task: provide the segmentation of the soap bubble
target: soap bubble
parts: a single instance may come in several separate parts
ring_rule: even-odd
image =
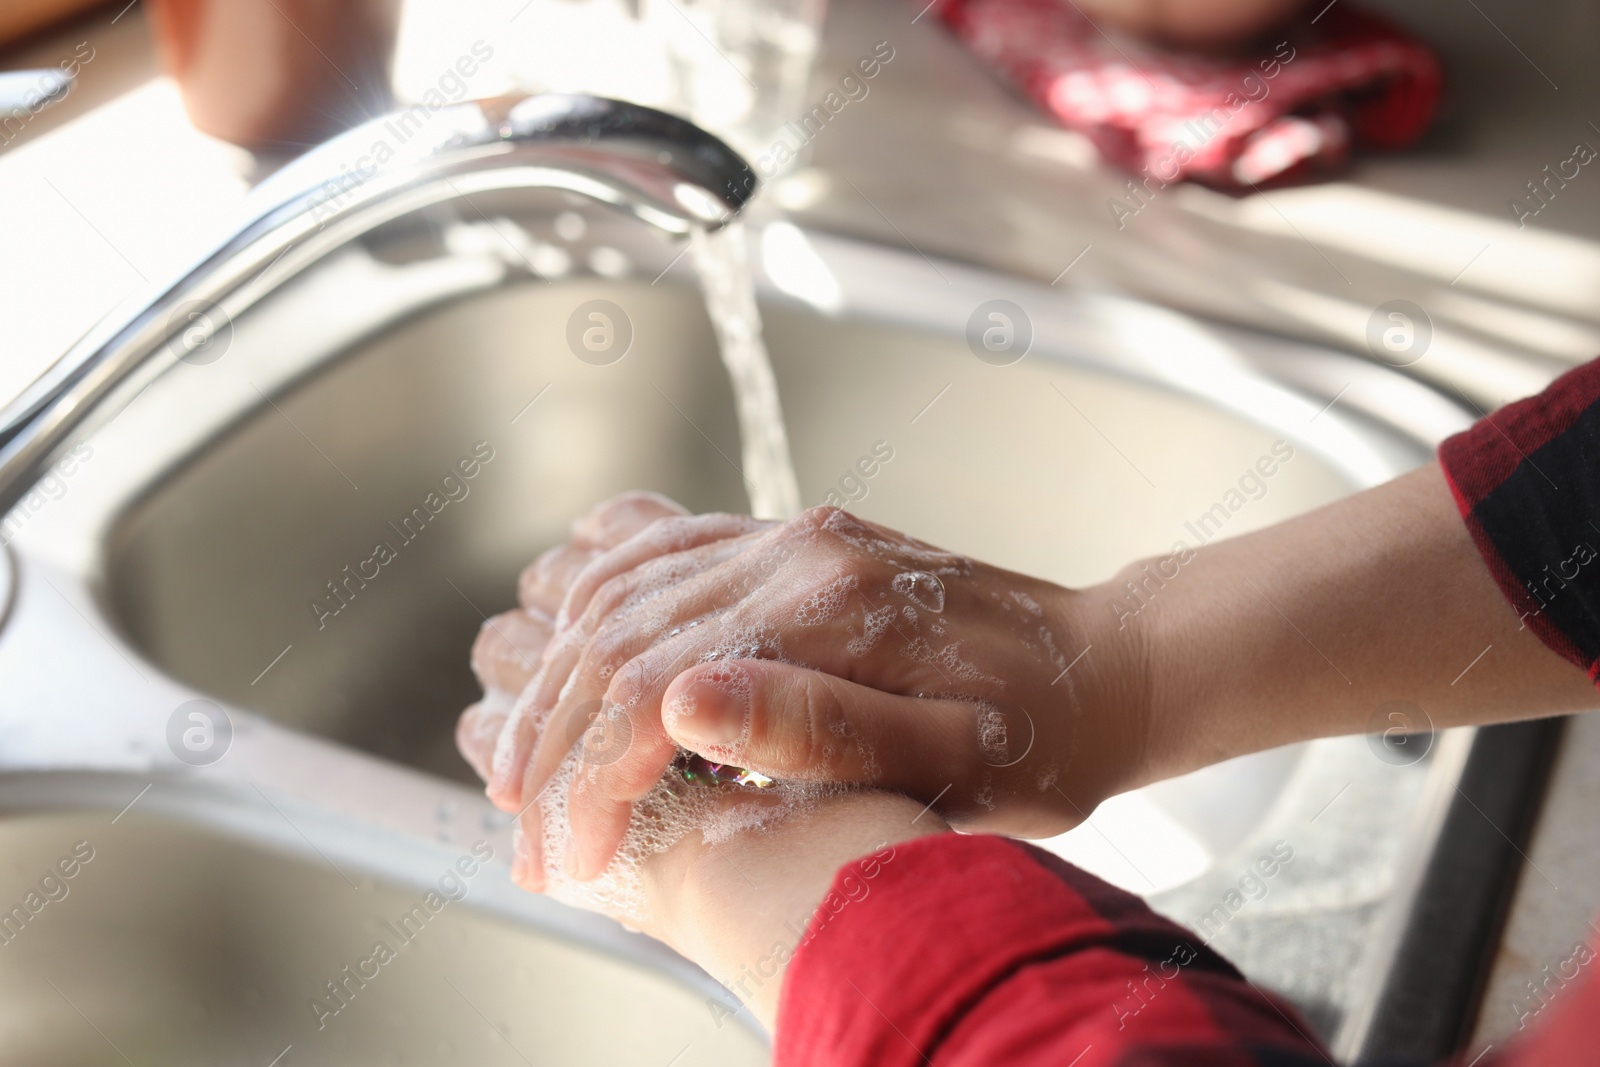
[[[893,590],[919,606],[936,614],[943,611],[946,597],[944,585],[937,575],[923,571],[908,571],[897,575],[892,581],[891,586]]]

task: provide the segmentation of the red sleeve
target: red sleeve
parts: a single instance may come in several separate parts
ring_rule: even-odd
[[[1333,1064],[1293,1008],[1258,989],[1191,932],[1155,914],[1142,901],[1032,846],[998,837],[947,834],[919,839],[843,866],[788,967],[780,1005],[774,1063],[778,1067],[1327,1067]],[[1483,1050],[1473,1067],[1571,1067],[1593,1064],[1600,989],[1593,976],[1595,953],[1583,945],[1531,1004],[1531,1041]]]
[[[996,1064],[1089,1067],[1204,1063],[1211,1067],[1268,1062],[1281,1067],[1322,1066],[1329,1062],[1293,1009],[1258,990],[1191,932],[1153,913],[1143,902],[1037,848],[999,837],[946,834],[917,840],[844,867],[789,968],[779,1011],[776,1067],[989,1067]]]
[[[1540,394],[1503,407],[1441,444],[1438,458],[1458,506],[1485,563],[1522,622],[1554,650],[1596,678],[1600,673],[1600,363],[1599,359],[1562,375]]]

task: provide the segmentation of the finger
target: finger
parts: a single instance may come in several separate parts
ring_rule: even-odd
[[[494,616],[483,623],[472,649],[471,663],[479,683],[485,690],[515,695],[524,689],[537,670],[553,632],[552,620],[542,612],[517,609]]]
[[[573,542],[585,548],[604,550],[617,546],[659,519],[688,515],[687,509],[657,492],[633,491],[621,494],[601,503],[573,523],[571,529]]]
[[[634,656],[660,639],[662,632],[703,617],[716,608],[719,599],[737,598],[731,587],[710,576],[718,566],[742,551],[742,540],[734,537],[653,561],[606,582],[591,599],[582,620],[550,642],[540,672],[522,697],[534,714],[507,721],[515,732],[501,735],[487,794],[502,810],[515,811],[544,786],[577,735],[567,728],[577,707],[592,711],[610,684],[611,676]],[[537,718],[548,714],[548,727],[560,735],[560,743],[544,744],[534,725]],[[648,619],[625,620],[609,627],[603,637],[597,636],[603,624],[626,611],[640,617],[648,610]],[[680,578],[676,586],[668,579],[669,575]]]
[[[579,573],[598,553],[597,549],[573,544],[561,544],[544,552],[522,571],[518,581],[518,599],[523,609],[540,612],[552,617],[559,609],[568,589]]]
[[[456,731],[456,742],[459,751],[480,777],[487,780],[497,739],[503,727],[510,703],[505,694],[491,691],[483,700],[468,707],[459,718]]]
[[[563,871],[580,880],[593,879],[606,869],[627,831],[635,802],[654,789],[679,750],[663,725],[662,696],[673,679],[707,654],[707,645],[718,646],[726,639],[718,625],[686,632],[641,652],[614,674],[601,704],[616,736],[602,751],[605,758],[596,758],[587,750],[581,776],[574,781],[568,802],[571,839],[564,847]],[[801,657],[819,652],[824,645],[835,644],[815,630],[816,639],[795,646]],[[754,654],[778,650],[747,630],[742,641]],[[529,780],[544,770],[536,756]]]
[[[521,817],[513,826],[513,855],[511,875],[513,883],[530,892],[539,893],[544,891],[546,883],[544,863],[542,857],[542,826],[536,806]]]
[[[620,544],[659,519],[685,515],[684,508],[655,493],[634,492],[623,494],[604,502],[572,523],[572,542],[549,549],[524,570],[519,579],[519,600],[524,608],[536,609],[553,616],[559,609],[568,589],[581,570],[598,554]]]
[[[483,700],[469,708],[459,720],[456,735],[458,750],[485,781],[490,777],[499,738],[517,697],[535,674],[552,631],[550,619],[541,613],[517,609],[488,619],[481,628],[472,650],[472,667],[485,692]]]
[[[504,753],[497,753],[489,794],[496,804],[511,812],[544,787],[570,745],[572,715],[577,707],[592,708],[603,694],[648,649],[649,692],[623,703],[638,729],[659,718],[660,695],[672,678],[696,658],[803,656],[838,673],[849,673],[847,638],[857,636],[841,613],[811,611],[811,600],[846,603],[848,590],[859,590],[859,579],[829,554],[801,562],[784,536],[794,528],[808,540],[818,519],[814,516],[770,529],[766,527],[656,559],[605,582],[591,598],[580,621],[551,640],[540,675],[529,688],[533,709],[550,709],[550,730],[560,741],[548,743],[525,723]],[[770,585],[781,568],[789,579],[744,621],[712,618]],[[898,660],[875,681],[890,690],[899,689],[898,676],[916,673],[917,663]],[[784,625],[802,614],[807,618],[794,630]],[[694,651],[685,663],[674,660],[684,649]]]
[[[1006,761],[1005,722],[986,719],[972,702],[891,694],[807,668],[765,660],[741,660],[697,665],[677,676],[667,688],[662,705],[663,728],[674,742],[715,762],[747,767],[772,777],[876,785],[928,799],[971,778],[975,764],[999,766]]]
[[[580,748],[581,761],[569,789],[568,816],[570,838],[560,859],[562,872],[578,881],[587,881],[599,876],[610,863],[627,832],[633,810],[633,803],[648,794],[666,773],[677,752],[677,745],[667,736],[658,715],[632,716],[622,705],[612,704],[609,718],[592,726]],[[597,744],[588,743],[597,731],[606,727],[626,734]]]
[[[701,516],[682,516],[662,519],[637,532],[627,540],[592,559],[574,580],[557,615],[556,629],[563,630],[583,615],[595,593],[607,582],[654,559],[687,551],[714,542],[770,528],[776,524],[740,515],[712,514]]]
[[[626,708],[636,731],[647,731],[660,716],[660,698],[667,684],[693,661],[727,657],[798,657],[844,672],[848,665],[839,662],[846,642],[838,639],[843,620],[832,614],[790,630],[781,625],[810,604],[807,589],[844,591],[835,568],[825,560],[809,575],[805,566],[797,569],[795,587],[747,620],[729,619],[722,612],[771,580],[772,569],[764,551],[746,547],[768,534],[762,530],[654,561],[605,583],[591,600],[580,623],[553,638],[541,676],[531,687],[537,707],[554,707],[551,723],[566,722],[576,707],[594,708],[601,696]],[[559,764],[572,732],[563,726],[560,749],[523,737],[506,771],[514,776],[525,751],[532,751],[520,792],[508,779],[493,778],[490,795],[510,810],[540,790]],[[693,569],[691,565],[705,568],[697,576],[660,591],[656,572]],[[624,700],[609,691],[620,684],[639,687]],[[906,673],[917,665],[907,660],[888,674]],[[628,793],[648,785],[649,781],[626,786]],[[622,769],[604,768],[602,776],[614,775]],[[886,688],[898,688],[892,678]]]
[[[536,680],[516,698],[503,720],[489,759],[485,793],[492,803],[509,814],[517,814],[524,808],[518,793],[507,785],[519,781],[525,763],[550,713],[533,705],[533,694],[537,684]],[[518,771],[515,777],[511,772],[514,767]]]

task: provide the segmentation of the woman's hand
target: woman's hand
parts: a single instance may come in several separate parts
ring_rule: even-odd
[[[1104,797],[1138,783],[1146,725],[1137,671],[1121,671],[1131,640],[1108,641],[1104,656],[1084,656],[1093,641],[1091,614],[1072,591],[947,553],[831,508],[819,508],[781,525],[721,515],[665,518],[592,561],[571,582],[542,664],[502,732],[488,792],[499,806],[521,814],[525,850],[518,874],[528,888],[543,888],[547,868],[581,881],[602,874],[628,830],[635,802],[655,789],[681,747],[780,779],[843,782],[888,788],[916,798],[960,826],[1038,837],[1075,826]],[[535,803],[582,737],[585,750],[580,773],[562,770],[560,811],[572,834],[558,855],[547,855],[546,803]]]

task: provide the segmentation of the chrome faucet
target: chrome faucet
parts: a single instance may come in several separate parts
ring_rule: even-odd
[[[604,202],[670,234],[718,228],[740,211],[758,186],[753,169],[723,142],[683,119],[643,106],[583,95],[545,94],[502,97],[427,110],[426,122],[412,121],[416,108],[371,120],[306,153],[261,183],[246,200],[242,220],[186,270],[109,315],[0,412],[0,515],[11,509],[75,434],[109,419],[174,362],[210,340],[207,331],[231,320],[332,250],[399,216],[474,193],[512,189],[563,189]]]

